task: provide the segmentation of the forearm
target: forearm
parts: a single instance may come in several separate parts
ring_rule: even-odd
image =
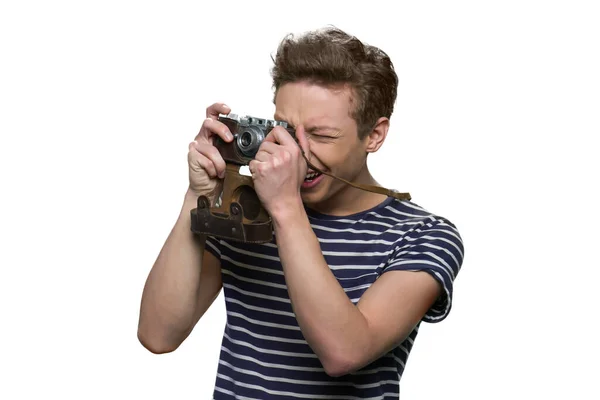
[[[370,342],[367,333],[368,324],[361,312],[350,300],[330,270],[322,254],[318,240],[313,231],[302,207],[294,207],[273,219],[279,252],[292,305],[303,335],[330,375],[340,375],[362,363],[364,355],[369,353]]]
[[[178,218],[159,254],[150,272],[145,285],[142,297],[138,333],[141,341],[148,347],[167,349],[178,346],[188,334],[194,323],[194,319],[200,286],[200,279],[205,242],[205,238],[194,234],[190,229],[190,210],[196,207],[196,197],[186,194],[185,200]]]

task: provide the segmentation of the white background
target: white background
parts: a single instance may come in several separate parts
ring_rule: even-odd
[[[226,101],[237,113],[272,117],[271,59],[282,36],[332,24],[384,49],[393,59],[400,81],[397,105],[387,143],[369,162],[375,177],[386,186],[411,193],[415,202],[456,222],[466,244],[465,262],[456,282],[454,308],[445,322],[423,326],[401,382],[402,399],[598,399],[598,306],[598,145],[600,101],[600,15],[594,1],[454,1],[400,2],[394,8],[386,1],[346,2],[320,1],[276,2],[122,1],[5,1],[0,7],[0,160],[1,166],[0,399],[209,399],[212,394],[225,315],[221,296],[177,352],[154,356],[137,343],[136,332],[140,298],[145,279],[180,210],[187,183],[186,149],[202,123],[205,107],[216,101]]]

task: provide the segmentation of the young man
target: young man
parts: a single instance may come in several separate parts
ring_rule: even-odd
[[[274,117],[295,127],[299,145],[281,126],[272,130],[249,165],[257,194],[274,223],[274,241],[266,244],[251,244],[194,235],[190,232],[190,213],[200,195],[208,195],[214,204],[220,193],[225,163],[212,143],[215,135],[231,142],[231,133],[216,117],[231,110],[221,103],[210,106],[199,134],[189,147],[190,183],[179,218],[151,270],[142,298],[138,337],[152,353],[172,352],[184,341],[223,287],[227,316],[214,394],[214,399],[246,398],[379,399],[399,397],[399,382],[421,321],[437,322],[449,315],[453,284],[463,260],[463,242],[453,223],[442,217],[431,213],[413,203],[362,190],[309,169],[302,153],[319,169],[352,182],[377,185],[366,164],[367,156],[381,148],[387,135],[397,89],[397,78],[388,55],[334,28],[286,38],[279,47],[273,72],[276,111]]]

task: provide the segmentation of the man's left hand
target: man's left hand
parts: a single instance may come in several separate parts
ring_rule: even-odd
[[[309,145],[303,127],[299,126],[296,130],[297,143],[285,128],[279,126],[272,129],[263,141],[254,159],[249,164],[249,169],[252,174],[255,190],[264,207],[271,216],[276,216],[278,213],[301,204],[300,189],[307,172],[307,164],[302,154],[302,149],[308,157],[309,151]]]

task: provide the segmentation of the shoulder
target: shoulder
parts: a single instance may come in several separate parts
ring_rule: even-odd
[[[412,201],[393,200],[386,208],[388,212],[399,215],[397,223],[389,231],[395,234],[390,254],[391,260],[411,266],[418,262],[432,262],[444,264],[451,272],[453,279],[461,267],[464,256],[464,246],[463,239],[457,226],[446,217],[428,210]]]
[[[458,242],[462,242],[462,238],[456,225],[448,218],[430,211],[412,201],[403,201],[394,199],[386,208],[387,212],[398,216],[395,228],[401,228],[403,234],[421,234],[425,232],[444,232],[453,237]]]

